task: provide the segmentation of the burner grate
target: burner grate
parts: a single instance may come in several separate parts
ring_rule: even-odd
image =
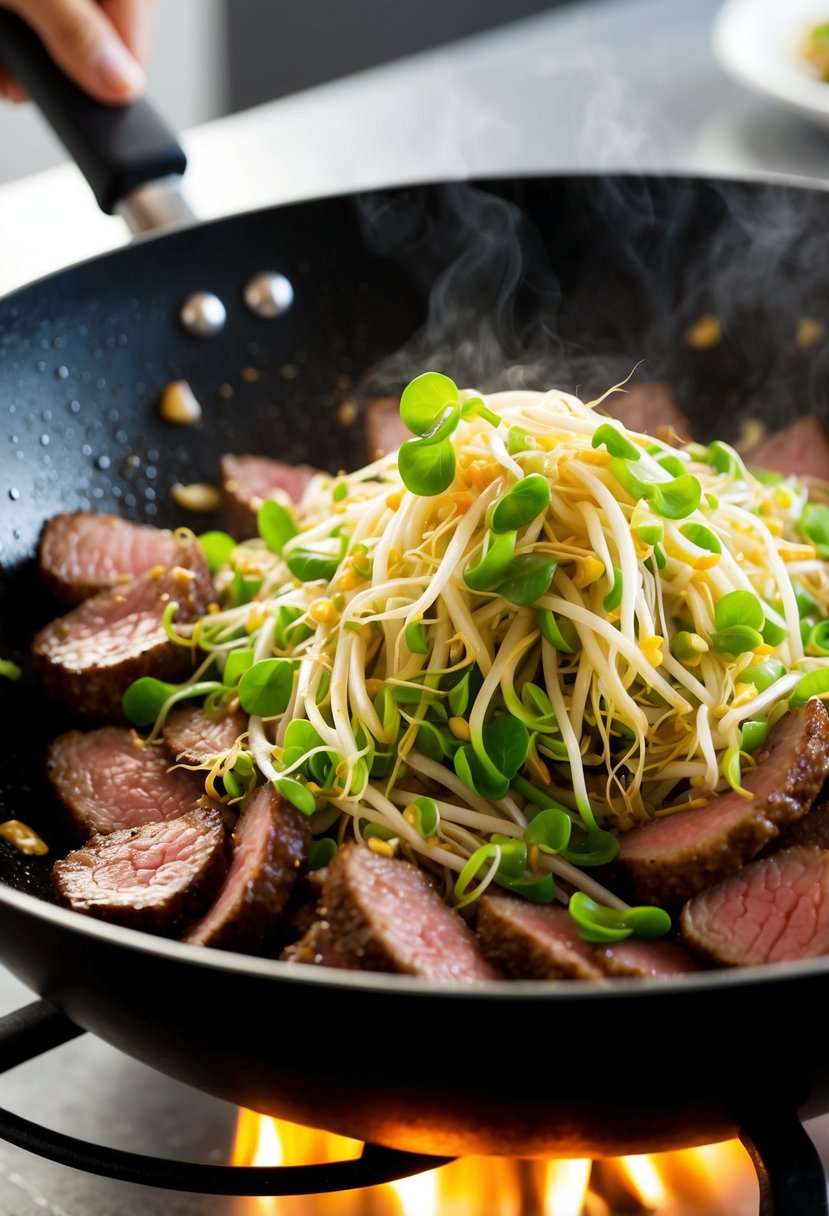
[[[220,1166],[147,1156],[89,1143],[54,1131],[0,1108],[0,1139],[59,1164],[96,1175],[168,1190],[214,1195],[283,1196],[314,1195],[368,1187],[409,1177],[445,1164],[449,1159],[367,1145],[357,1160],[299,1166]],[[740,1136],[753,1159],[760,1186],[760,1216],[829,1216],[826,1181],[820,1158],[794,1111],[752,1108],[740,1120]],[[0,1019],[0,1072],[5,1072],[84,1033],[48,1002],[34,1002]]]

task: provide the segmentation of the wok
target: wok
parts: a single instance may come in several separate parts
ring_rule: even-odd
[[[391,1146],[434,1153],[619,1154],[713,1141],[765,1110],[813,1115],[829,1110],[829,1052],[818,1029],[829,998],[829,960],[702,974],[661,982],[518,982],[456,987],[382,974],[351,974],[196,948],[96,922],[53,904],[48,877],[51,860],[67,848],[43,775],[46,745],[71,719],[42,696],[26,660],[32,631],[57,611],[38,582],[33,553],[43,521],[58,511],[92,507],[163,525],[210,526],[209,517],[184,515],[169,499],[172,483],[216,482],[221,452],[259,452],[336,469],[366,459],[360,419],[350,425],[343,401],[361,403],[430,365],[486,386],[524,383],[600,390],[644,359],[644,375],[672,383],[699,436],[734,437],[739,419],[752,415],[773,425],[811,408],[826,415],[826,344],[795,341],[802,317],[829,320],[825,253],[829,195],[818,185],[628,176],[556,176],[468,184],[448,183],[321,199],[181,228],[60,272],[0,300],[0,410],[3,416],[0,653],[25,667],[20,683],[1,682],[0,812],[31,824],[52,846],[49,858],[28,858],[0,840],[0,958],[14,973],[81,1027],[171,1076],[246,1107]],[[114,165],[74,134],[103,202],[183,164],[168,141]],[[255,315],[242,300],[246,284],[262,271],[278,271],[294,286],[294,306],[275,319]],[[157,398],[169,380],[188,379],[205,412],[202,428],[176,429],[159,419]],[[196,291],[214,292],[227,306],[227,325],[214,337],[196,337],[177,319],[182,302]],[[724,338],[709,349],[692,349],[685,330],[703,312],[719,317]],[[4,55],[33,89],[38,76],[3,23]],[[83,126],[80,97],[70,90],[53,110]],[[96,115],[117,127],[130,111]]]

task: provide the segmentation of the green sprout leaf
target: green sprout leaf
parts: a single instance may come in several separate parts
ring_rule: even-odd
[[[691,514],[699,507],[702,492],[699,480],[692,474],[684,473],[670,481],[655,484],[648,496],[654,511],[666,518],[679,519]]]
[[[239,698],[242,708],[249,714],[265,717],[272,717],[284,712],[289,702],[293,686],[294,664],[286,659],[271,658],[262,660],[254,664],[242,675],[239,685]]]
[[[581,891],[577,891],[570,898],[569,911],[583,940],[598,944],[622,940],[634,934],[646,940],[662,937],[671,930],[671,918],[662,908],[643,906],[619,910],[609,908],[596,902]]]
[[[711,635],[711,648],[716,652],[730,654],[736,656],[755,649],[763,643],[763,636],[759,631],[748,626],[740,625],[730,627],[717,630]]]
[[[612,587],[603,601],[603,606],[606,612],[611,613],[617,610],[621,603],[623,591],[623,582],[621,569],[613,567],[614,578]]]
[[[803,706],[812,698],[823,698],[829,696],[829,669],[823,668],[811,672],[801,678],[790,695],[790,706],[795,707]]]
[[[563,809],[550,807],[540,810],[529,823],[524,833],[524,840],[528,846],[536,846],[543,852],[550,854],[559,854],[565,850],[569,842],[572,830],[572,821]]]
[[[813,656],[824,657],[829,655],[829,620],[825,619],[818,622],[810,629],[805,646],[806,653]]]
[[[313,840],[309,848],[308,861],[309,872],[325,868],[329,865],[337,851],[337,842],[330,837],[324,836],[318,839]]]
[[[681,526],[680,531],[684,537],[697,547],[715,554],[722,554],[721,542],[714,532],[706,526],[698,523],[689,523]]]
[[[476,562],[471,559],[464,571],[463,577],[468,587],[474,591],[482,591],[494,589],[513,561],[517,534],[513,531],[496,535],[488,531],[485,536],[480,557]]]
[[[714,614],[715,628],[720,631],[736,626],[746,626],[757,631],[762,630],[765,622],[765,617],[760,600],[752,591],[734,591],[723,596],[715,605]]]
[[[420,620],[409,624],[405,630],[405,641],[408,648],[412,653],[425,654],[429,653],[428,635],[426,626]]]
[[[231,588],[231,606],[237,607],[251,602],[256,596],[261,588],[263,580],[259,578],[246,578],[238,570],[234,572]]]
[[[517,555],[507,568],[495,589],[502,598],[517,606],[529,606],[547,592],[558,562],[547,554],[532,552]]]
[[[21,668],[17,664],[10,660],[0,659],[0,676],[10,681],[14,682],[20,679],[22,672]]]
[[[719,473],[728,475],[744,481],[747,476],[745,466],[737,452],[730,446],[716,439],[708,447],[706,457],[707,463]]]
[[[746,754],[750,754],[760,749],[766,741],[769,731],[769,722],[763,718],[756,720],[745,720],[742,724],[740,736],[740,750]]]
[[[572,654],[581,649],[581,644],[576,627],[572,622],[564,618],[556,618],[553,612],[549,609],[539,608],[536,614],[536,623],[542,636],[549,644],[562,653]]]
[[[764,662],[752,666],[740,674],[740,681],[754,685],[758,692],[762,692],[769,688],[786,674],[786,668],[783,663],[775,659],[769,659]]]
[[[273,785],[284,799],[305,815],[310,817],[316,811],[316,803],[313,795],[306,785],[292,777],[281,777],[273,780]]]
[[[555,896],[555,889],[553,876],[549,873],[540,878],[524,877],[513,879],[507,878],[496,872],[494,882],[499,886],[534,903],[551,903]]]
[[[402,480],[410,491],[423,497],[431,497],[444,492],[452,483],[455,476],[456,460],[451,441],[447,440],[438,443],[423,439],[407,440],[401,447],[398,456],[398,469]]]
[[[269,499],[264,502],[257,513],[257,525],[259,534],[265,542],[269,550],[277,554],[281,555],[286,542],[298,535],[299,530],[290,511],[280,503]]]
[[[213,530],[202,534],[197,538],[211,574],[215,574],[219,568],[226,564],[237,543],[234,538],[225,532],[217,530]]]
[[[227,654],[222,679],[226,687],[231,688],[236,686],[244,673],[253,665],[253,647],[246,647],[231,650]]]
[[[290,571],[302,583],[317,581],[329,582],[333,579],[340,564],[341,554],[334,555],[302,546],[298,546],[291,549],[285,557],[286,562]]]
[[[447,407],[461,404],[457,386],[449,377],[435,372],[427,372],[418,376],[407,385],[401,397],[399,409],[402,421],[413,434],[420,436],[430,434]]]
[[[541,474],[530,474],[518,482],[499,498],[492,507],[489,519],[489,525],[494,533],[498,534],[515,531],[529,524],[545,511],[549,505],[551,496],[549,481]]]
[[[414,827],[420,837],[425,840],[431,839],[437,834],[440,823],[440,814],[436,802],[430,797],[422,796],[413,800],[405,812],[405,817]]]
[[[603,445],[612,457],[636,461],[640,460],[641,454],[640,449],[618,428],[610,423],[603,423],[594,432],[591,443],[593,449]]]
[[[155,723],[166,702],[174,695],[179,700],[202,696],[214,691],[223,689],[222,685],[215,681],[204,681],[186,685],[171,684],[152,677],[141,677],[128,687],[122,699],[122,706],[126,717],[134,726],[148,726]]]
[[[815,545],[818,552],[818,556],[825,560],[829,558],[829,507],[821,503],[807,503],[802,512],[799,522],[799,527],[804,536]]]

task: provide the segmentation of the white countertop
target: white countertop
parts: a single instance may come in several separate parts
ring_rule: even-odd
[[[710,47],[710,28],[719,0],[590,0],[523,21],[189,130],[182,138],[190,158],[185,189],[199,216],[206,218],[282,201],[398,182],[528,171],[611,169],[670,170],[730,174],[772,172],[818,175],[826,161],[827,138],[798,118],[732,83],[716,65]],[[77,169],[68,164],[0,187],[0,292],[127,240],[122,221],[99,213]]]

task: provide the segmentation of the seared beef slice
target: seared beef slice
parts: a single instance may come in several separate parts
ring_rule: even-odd
[[[690,423],[679,407],[669,385],[662,381],[635,383],[621,392],[614,393],[603,401],[600,408],[619,421],[629,430],[665,438],[675,435],[686,440],[691,436]]]
[[[701,954],[722,965],[749,965],[815,957],[829,953],[829,851],[812,846],[802,846],[789,849],[748,865],[736,875],[697,896],[686,904],[681,915],[682,933],[689,945]]]
[[[792,474],[803,477],[812,477],[825,481],[829,480],[829,435],[823,422],[817,415],[809,414],[799,418],[784,428],[770,435],[758,445],[744,454],[745,461],[751,467],[776,471],[784,475]]]
[[[750,800],[732,790],[715,798],[704,807],[677,812],[622,835],[618,862],[628,873],[638,900],[657,904],[682,901],[735,872],[755,856],[784,826],[807,814],[829,771],[829,717],[821,701],[813,699],[804,707],[791,710],[770,732],[768,755],[743,782],[752,795]]]
[[[170,769],[170,756],[156,746],[142,746],[130,729],[108,726],[89,732],[72,731],[60,736],[50,745],[47,761],[47,774],[57,797],[67,812],[77,835],[83,840],[95,833],[105,834],[115,830],[176,818],[197,807],[204,793],[203,781],[196,775],[182,769]]]
[[[253,794],[244,809],[234,832],[234,852],[230,869],[215,902],[203,919],[190,930],[185,940],[193,944],[240,951],[255,951],[274,935],[297,880],[306,864],[311,832],[308,818],[283,800],[271,785],[267,783]]]
[[[55,597],[68,606],[73,606],[95,593],[161,566],[166,568],[178,565],[189,568],[200,561],[198,545],[194,538],[180,540],[170,531],[147,525],[136,524],[115,515],[77,511],[55,516],[46,523],[40,539],[38,554],[41,573]]]
[[[177,567],[161,572],[157,570],[98,594],[40,630],[32,642],[36,670],[51,695],[81,713],[123,722],[122,696],[132,681],[145,675],[174,681],[186,676],[194,666],[190,648],[170,642],[162,627],[162,616],[170,601],[179,604],[175,620],[179,626],[205,615],[213,590],[205,564],[191,570]]]
[[[599,979],[604,975],[591,946],[579,937],[576,926],[566,909],[560,906],[535,904],[515,897],[488,892],[481,897],[476,926],[485,956],[507,975],[514,978],[552,979],[562,978]]]
[[[60,900],[73,909],[120,925],[174,935],[201,913],[220,884],[227,862],[226,836],[219,810],[200,809],[173,820],[98,835],[52,868],[53,885]]]
[[[320,471],[308,465],[293,465],[258,455],[224,455],[221,461],[223,515],[228,531],[240,541],[257,536],[257,514],[264,501],[280,492],[293,502],[299,502],[310,480]]]
[[[330,927],[335,948],[350,966],[362,969],[407,973],[429,979],[453,981],[480,981],[494,978],[496,974],[483,957],[472,934],[460,916],[447,907],[425,873],[408,862],[382,856],[352,842],[341,847],[330,864],[324,890],[322,915]]]
[[[174,709],[167,719],[162,732],[164,741],[173,757],[187,764],[202,764],[214,755],[228,751],[240,735],[248,730],[248,716],[241,711],[221,713],[217,716],[209,716],[200,706],[184,705]]]

